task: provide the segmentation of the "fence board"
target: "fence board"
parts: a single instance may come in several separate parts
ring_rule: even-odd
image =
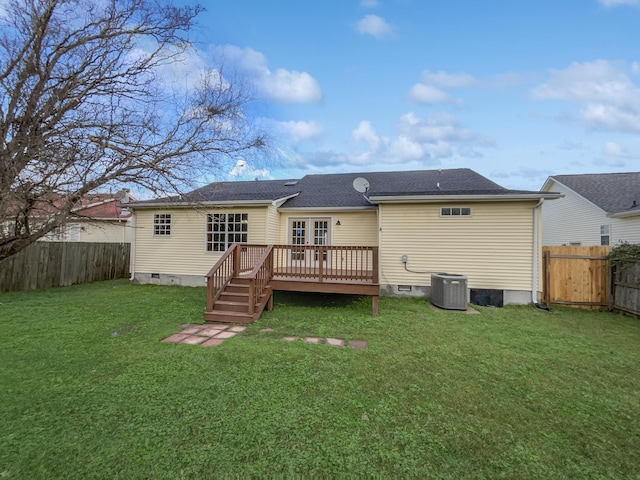
[[[543,299],[547,305],[558,304],[590,309],[604,308],[608,306],[608,274],[607,257],[611,247],[605,246],[584,247],[580,246],[544,246],[543,251]]]
[[[36,242],[17,254],[0,262],[0,292],[30,290],[128,277],[129,271],[130,243],[93,243],[71,242]]]
[[[627,261],[623,261],[612,267],[611,271],[612,281],[612,306],[614,309],[640,316],[640,261],[632,260]]]

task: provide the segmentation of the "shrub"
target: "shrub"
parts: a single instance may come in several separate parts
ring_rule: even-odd
[[[611,264],[616,264],[626,260],[640,260],[640,244],[632,244],[625,242],[620,244],[613,247],[611,251],[608,256],[608,259]]]

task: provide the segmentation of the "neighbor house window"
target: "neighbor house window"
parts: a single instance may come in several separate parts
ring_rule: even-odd
[[[223,252],[234,243],[247,243],[248,239],[248,213],[233,213],[231,214],[208,214],[206,228],[206,251]]]
[[[154,229],[153,231],[154,235],[167,236],[171,234],[171,214],[154,214]]]
[[[451,217],[456,216],[454,217],[465,216],[471,216],[471,207],[441,207],[441,217]]]
[[[601,225],[600,228],[600,241],[602,246],[606,246],[610,245],[610,225]]]

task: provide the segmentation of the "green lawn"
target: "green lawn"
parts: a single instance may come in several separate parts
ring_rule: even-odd
[[[217,348],[160,343],[161,339],[178,331],[181,324],[201,321],[205,289],[130,285],[125,280],[39,291],[0,295],[0,479],[108,478],[320,477],[523,478],[640,478],[640,320],[609,313],[556,309],[550,313],[529,307],[479,308],[479,316],[432,311],[424,299],[380,299],[380,317],[370,317],[370,300],[356,297],[276,294],[274,311]],[[284,335],[332,337],[369,342],[367,351],[281,340]]]

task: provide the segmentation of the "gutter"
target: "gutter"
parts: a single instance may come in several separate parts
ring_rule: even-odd
[[[497,195],[493,194],[485,195],[480,194],[476,195],[409,195],[387,196],[379,196],[371,195],[367,200],[377,203],[397,203],[420,202],[429,202],[438,203],[448,201],[530,201],[536,199],[542,200],[547,199],[553,199],[562,197],[563,195],[556,193],[552,193],[540,192],[542,193],[524,194],[519,194],[507,195],[509,194]]]
[[[625,218],[637,216],[640,216],[640,210],[634,210],[630,211],[620,212],[607,214],[607,217],[612,218]]]
[[[289,207],[279,208],[279,212],[302,212],[306,211],[329,212],[337,212],[360,211],[372,211],[378,208],[374,205],[370,206],[363,206],[341,207]]]
[[[135,262],[136,228],[136,222],[137,218],[135,214],[131,217],[131,228],[133,229],[132,234],[130,248],[130,276],[129,280],[132,281],[134,280],[135,270]]]
[[[127,204],[127,208],[133,209],[156,208],[185,208],[226,206],[224,207],[243,206],[274,206],[291,198],[295,197],[300,193],[296,193],[288,196],[276,199],[254,200],[227,200],[213,201],[191,202],[184,201],[166,202],[161,202],[153,201],[142,203],[133,203]]]
[[[537,307],[539,306],[537,295],[538,289],[538,262],[539,264],[538,254],[539,244],[538,246],[539,218],[538,209],[541,208],[545,198],[540,198],[539,202],[533,207],[533,232],[532,279],[532,290],[531,292],[532,304]]]

